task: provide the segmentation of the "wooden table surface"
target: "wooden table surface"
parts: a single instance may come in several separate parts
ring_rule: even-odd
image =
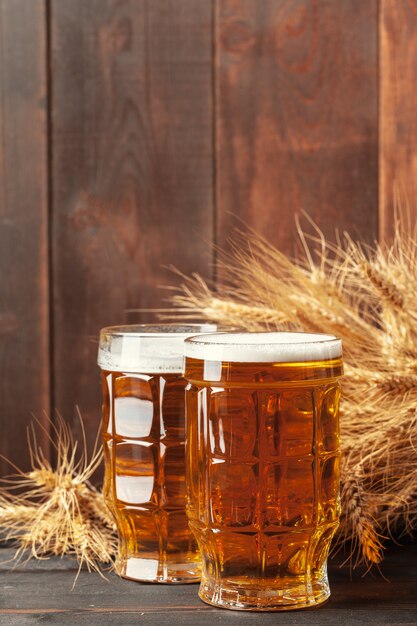
[[[72,587],[76,571],[75,562],[55,558],[41,562],[29,562],[24,568],[10,569],[10,565],[3,562],[14,553],[9,549],[0,550],[0,577],[1,583],[0,626],[26,626],[38,624],[69,626],[127,626],[139,624],[165,626],[268,625],[348,625],[367,624],[417,624],[417,543],[389,549],[383,565],[383,572],[389,583],[377,573],[363,577],[357,571],[351,576],[348,566],[340,568],[334,561],[329,567],[332,599],[320,608],[280,613],[245,613],[213,608],[201,602],[197,596],[197,585],[166,586],[137,583],[120,579],[114,574],[108,574],[108,583],[95,574],[81,573],[73,591]]]

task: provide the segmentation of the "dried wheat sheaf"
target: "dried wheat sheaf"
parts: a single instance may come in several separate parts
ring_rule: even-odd
[[[236,240],[231,257],[225,259],[222,273],[226,278],[214,293],[199,276],[185,278],[180,292],[174,296],[174,317],[183,319],[200,317],[253,330],[292,329],[335,334],[343,338],[345,370],[341,411],[342,459],[342,517],[336,546],[353,545],[353,563],[378,563],[382,560],[385,540],[390,537],[397,539],[417,528],[417,238],[397,225],[395,239],[391,247],[364,248],[346,237],[342,244],[332,245],[319,233],[309,241],[299,228],[304,254],[298,261],[292,261],[253,232],[249,242]],[[101,452],[96,451],[88,461],[84,433],[80,451],[67,425],[59,417],[52,429],[51,445],[55,448],[56,463],[52,466],[38,446],[34,427],[29,431],[29,451],[32,469],[26,473],[15,467],[15,474],[0,480],[0,528],[2,538],[14,541],[17,546],[15,559],[73,554],[81,566],[100,571],[103,563],[111,564],[118,547],[114,524],[101,493],[92,486],[89,480],[101,461]]]
[[[245,328],[249,331],[287,329],[332,333],[343,338],[345,369],[341,412],[342,470],[342,517],[336,545],[353,545],[353,563],[378,564],[382,559],[385,538],[397,539],[417,528],[417,237],[398,222],[394,240],[391,246],[377,245],[371,248],[357,244],[347,235],[337,245],[329,244],[317,228],[315,235],[308,237],[297,224],[303,253],[294,262],[253,231],[248,238],[241,232],[232,245],[232,251],[222,262],[222,284],[213,292],[199,276],[184,277],[179,293],[173,296],[174,317],[183,319],[199,317]]]
[[[75,441],[68,425],[59,416],[54,423],[50,422],[51,434],[38,421],[38,432],[42,430],[54,449],[56,461],[53,467],[37,443],[36,430],[32,423],[28,433],[29,453],[32,469],[26,473],[13,465],[14,473],[0,480],[0,527],[2,539],[13,542],[16,547],[14,558],[15,563],[32,558],[43,559],[53,555],[73,555],[79,563],[79,570],[84,566],[100,573],[104,563],[111,569],[117,546],[114,522],[104,502],[102,494],[90,482],[91,477],[102,461],[102,454],[96,445],[92,454],[88,459],[83,423],[80,415],[82,442]]]

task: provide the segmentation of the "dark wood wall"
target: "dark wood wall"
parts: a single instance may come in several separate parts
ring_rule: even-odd
[[[167,266],[173,264],[186,273],[197,272],[212,280],[216,275],[214,244],[225,247],[235,225],[242,219],[290,254],[295,246],[294,213],[303,209],[332,237],[336,228],[368,241],[391,236],[395,189],[402,189],[412,204],[417,191],[417,0],[140,0],[0,0],[0,398],[1,452],[23,466],[27,464],[25,433],[32,412],[45,422],[56,409],[76,425],[75,408],[78,404],[87,424],[89,439],[94,438],[100,419],[99,377],[95,363],[97,331],[104,325],[133,321],[128,309],[161,307],[167,295],[159,286],[177,282]]]

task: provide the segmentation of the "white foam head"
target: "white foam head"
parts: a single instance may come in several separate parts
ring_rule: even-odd
[[[342,344],[340,339],[332,335],[295,332],[275,332],[245,333],[239,332],[237,333],[220,333],[196,336],[188,338],[185,342],[185,356],[202,360],[211,361],[275,363],[283,363],[317,361],[334,359],[342,356]]]
[[[109,371],[148,373],[181,373],[183,369],[183,346],[185,338],[201,333],[215,332],[218,327],[214,324],[152,324],[132,325],[108,327],[101,330],[98,353],[98,364],[101,369]]]

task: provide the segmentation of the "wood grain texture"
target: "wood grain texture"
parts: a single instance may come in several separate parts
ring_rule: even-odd
[[[197,596],[198,585],[182,585],[178,586],[143,584],[125,581],[110,573],[108,583],[95,575],[82,571],[74,591],[72,587],[77,567],[66,560],[53,559],[47,564],[30,563],[27,568],[0,572],[0,588],[2,592],[0,611],[0,623],[14,626],[30,624],[89,625],[93,624],[129,626],[137,623],[169,626],[173,623],[183,626],[244,625],[250,624],[317,625],[390,624],[417,624],[417,604],[415,591],[417,583],[417,543],[404,547],[392,547],[387,553],[382,569],[389,582],[381,578],[379,574],[363,576],[362,570],[351,574],[347,565],[341,568],[338,562],[330,562],[329,576],[332,593],[330,601],[317,610],[255,614],[217,609],[201,602]],[[0,551],[0,559],[10,557],[11,551]],[[63,563],[70,566],[66,572],[63,568]]]
[[[48,287],[47,118],[46,29],[44,0],[0,0],[0,272],[0,453],[25,468],[29,465],[25,431],[33,411],[41,421],[45,421],[44,411],[49,413],[49,296]],[[0,475],[12,469],[0,459]],[[47,454],[49,446],[41,434],[40,440]]]
[[[100,419],[100,395],[95,342],[100,327],[130,321],[126,309],[160,306],[168,295],[157,287],[176,282],[164,265],[174,264],[186,273],[196,271],[206,276],[211,273],[212,207],[212,16],[211,3],[206,0],[78,0],[51,0],[52,63],[52,73],[54,288],[54,354],[55,372],[54,405],[70,420],[77,403],[86,421],[90,440],[95,435]]]
[[[218,240],[223,244],[239,218],[265,235],[285,252],[293,254],[295,238],[294,213],[302,210],[308,213],[331,239],[336,229],[348,229],[352,236],[373,241],[377,234],[378,155],[377,144],[377,0],[345,0],[338,2],[329,0],[217,0],[216,23],[216,95],[217,181],[216,192]]]
[[[380,226],[379,231],[380,239],[388,241],[392,238],[393,232],[395,208],[400,208],[410,212],[411,219],[415,224],[417,213],[417,125],[416,104],[417,76],[417,0],[381,0],[380,5],[380,107],[379,113],[380,145],[379,175],[380,185]]]

